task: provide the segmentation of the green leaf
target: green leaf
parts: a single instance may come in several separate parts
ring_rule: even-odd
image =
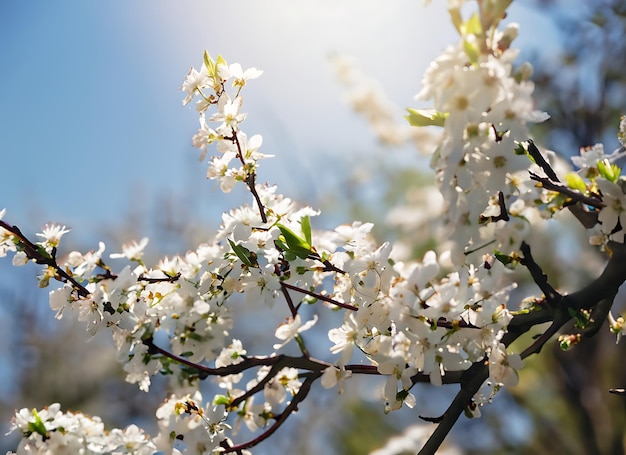
[[[222,405],[226,406],[230,404],[230,400],[227,396],[223,395],[216,395],[213,401],[213,405],[217,406]]]
[[[477,64],[480,56],[480,51],[477,45],[467,40],[463,40],[463,44],[464,50],[470,61],[473,65]]]
[[[448,8],[448,11],[450,15],[451,20],[453,24],[459,33],[460,34],[462,34],[462,30],[463,24],[461,13],[459,7],[454,7],[452,8]]]
[[[227,65],[226,60],[219,54],[216,62],[205,49],[204,56],[204,63],[207,68],[209,77],[213,80],[214,88],[217,91],[221,83],[218,70],[218,65]]]
[[[253,267],[256,265],[250,260],[251,252],[246,248],[241,245],[235,244],[230,238],[228,241],[232,248],[234,252],[241,261],[244,264],[249,267]]]
[[[472,35],[479,36],[483,34],[482,25],[478,13],[474,13],[461,27],[462,36]]]
[[[504,254],[497,251],[494,252],[494,257],[507,268],[509,269],[513,269],[517,266],[518,262],[517,258],[510,255]]]
[[[283,254],[284,259],[289,262],[295,261],[295,259],[299,256],[296,256],[293,252],[289,251],[285,251]]]
[[[587,188],[585,183],[581,176],[577,173],[573,172],[570,172],[565,175],[565,179],[567,184],[569,188],[575,189],[581,192],[586,192]]]
[[[292,253],[299,258],[304,259],[313,253],[311,244],[306,240],[300,237],[287,227],[281,224],[275,225],[279,228],[287,246],[287,251]]]
[[[423,127],[426,126],[437,126],[441,127],[444,126],[445,121],[449,114],[437,112],[435,109],[420,109],[406,108],[409,115],[405,116],[411,126]]]
[[[312,245],[312,238],[311,229],[310,218],[307,214],[307,216],[302,217],[301,222],[302,231],[304,235],[305,239],[309,245]]]
[[[274,243],[277,248],[282,251],[288,251],[289,247],[288,246],[284,241],[279,238],[275,240]]]
[[[597,165],[598,170],[601,176],[610,181],[616,183],[620,177],[621,171],[620,167],[611,162],[607,159],[598,162]]]
[[[205,49],[204,54],[204,64],[208,71],[208,74],[211,75],[213,74],[215,67],[215,62],[208,52]]]

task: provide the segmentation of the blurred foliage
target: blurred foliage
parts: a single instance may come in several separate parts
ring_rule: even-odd
[[[535,135],[544,137],[546,146],[566,156],[577,154],[579,147],[603,142],[609,152],[618,146],[615,134],[620,116],[625,113],[626,87],[626,39],[626,3],[622,0],[588,0],[584,2],[573,2],[566,0],[531,0],[531,4],[551,18],[559,40],[559,51],[556,55],[544,53],[542,48],[531,49],[529,57],[534,68],[533,80],[536,84],[535,97],[539,108],[550,113],[552,119],[536,126]]]
[[[621,0],[589,0],[581,2],[535,0],[531,3],[551,18],[560,40],[560,54],[544,55],[541,48],[531,51],[536,86],[535,95],[539,108],[550,113],[552,119],[537,126],[534,132],[550,148],[566,156],[577,154],[579,147],[602,142],[608,154],[618,146],[616,135],[620,117],[626,113],[626,3]],[[525,369],[521,371],[520,385],[512,391],[518,403],[532,415],[534,431],[526,447],[511,448],[507,453],[532,454],[567,453],[572,454],[623,454],[626,450],[626,399],[608,393],[608,389],[626,386],[626,370],[620,366],[626,355],[626,346],[623,342],[616,345],[614,337],[604,325],[599,333],[567,352],[562,352],[556,343],[552,343],[539,355],[527,360]],[[550,270],[548,276],[557,280],[556,274],[567,274],[572,268],[562,263],[559,270]],[[616,312],[624,311],[624,297],[620,292],[613,307]]]
[[[332,442],[334,446],[338,448],[337,453],[343,455],[357,455],[368,453],[374,449],[381,446],[393,435],[398,432],[399,429],[389,424],[389,419],[385,419],[381,412],[381,407],[362,401],[351,401],[345,406],[346,417],[343,423],[332,436]]]

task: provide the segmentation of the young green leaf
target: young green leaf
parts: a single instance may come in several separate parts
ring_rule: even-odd
[[[598,170],[601,176],[610,181],[616,183],[620,176],[621,171],[620,167],[611,162],[607,159],[598,162],[597,165]]]
[[[312,247],[308,241],[300,237],[287,227],[281,224],[277,224],[277,226],[280,230],[283,237],[288,248],[287,251],[292,253],[298,257],[304,259],[309,256],[312,252]]]
[[[437,112],[435,109],[420,109],[406,108],[409,115],[405,116],[411,126],[423,127],[424,126],[438,126],[442,127],[444,125],[445,121],[449,114]]]
[[[565,180],[568,186],[569,187],[577,190],[584,193],[587,188],[585,183],[581,176],[577,173],[573,172],[570,172],[565,175]]]
[[[204,55],[203,57],[205,66],[208,70],[208,74],[212,75],[215,67],[215,62],[208,52],[209,51],[204,50]]]
[[[241,245],[235,244],[230,238],[228,241],[233,251],[237,256],[246,266],[250,267],[254,267],[256,265],[250,260],[251,254],[249,250]]]
[[[480,51],[476,43],[471,42],[467,40],[463,40],[463,45],[465,53],[468,57],[470,61],[473,65],[476,65],[480,56]]]
[[[461,27],[462,36],[464,37],[468,35],[472,35],[479,36],[483,34],[482,24],[478,13],[474,13]]]
[[[312,245],[312,237],[311,230],[310,217],[307,215],[301,218],[301,225],[302,229],[305,239],[309,245]]]

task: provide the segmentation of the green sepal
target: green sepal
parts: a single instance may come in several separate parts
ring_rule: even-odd
[[[436,126],[443,127],[446,119],[449,114],[437,112],[435,109],[421,109],[407,108],[408,115],[405,116],[411,126],[421,127],[428,126]]]

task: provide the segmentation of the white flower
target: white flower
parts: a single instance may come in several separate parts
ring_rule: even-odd
[[[143,250],[150,240],[146,237],[143,237],[139,243],[132,241],[132,243],[122,245],[123,252],[110,254],[110,258],[114,259],[117,258],[127,258],[136,261],[140,260],[143,255]]]
[[[235,63],[228,66],[228,71],[229,75],[228,80],[231,76],[234,78],[233,83],[233,87],[240,89],[245,86],[248,80],[255,79],[262,75],[263,71],[256,68],[249,68],[243,71],[242,67],[239,63]]]
[[[200,127],[197,133],[193,136],[192,141],[193,146],[202,150],[201,156],[199,157],[199,161],[203,161],[205,159],[207,152],[207,146],[219,140],[223,139],[223,136],[219,134],[214,130],[207,126],[205,117],[203,112],[200,117]]]
[[[328,339],[335,344],[329,350],[334,354],[341,353],[340,364],[344,365],[351,359],[354,347],[359,337],[359,333],[358,324],[352,312],[346,314],[347,316],[343,324],[340,328],[334,328],[328,331]]]
[[[42,233],[37,233],[36,235],[45,239],[43,245],[50,248],[57,247],[59,243],[62,236],[70,231],[66,226],[61,226],[58,224],[49,223],[45,225]]]
[[[226,95],[223,95],[218,102],[218,112],[212,115],[209,120],[215,122],[223,122],[222,127],[218,127],[218,132],[223,131],[223,126],[228,126],[231,130],[236,131],[239,124],[245,120],[246,114],[240,112],[243,102],[243,98],[239,96],[232,100]]]
[[[203,65],[199,73],[195,68],[191,67],[180,88],[181,91],[185,91],[187,95],[183,101],[183,105],[188,104],[197,93],[203,88],[208,86],[210,81],[209,80],[207,67]]]
[[[592,168],[596,167],[597,163],[607,157],[606,153],[605,155],[603,144],[595,144],[594,146],[588,147],[581,147],[579,152],[579,156],[573,156],[571,159],[572,163],[580,169],[585,169]]]
[[[597,178],[596,182],[602,194],[602,202],[606,205],[599,211],[598,219],[601,224],[602,232],[610,236],[611,239],[622,243],[624,242],[624,230],[626,227],[626,196],[621,186],[602,178]],[[621,228],[618,232],[613,232],[619,223]]]
[[[626,325],[623,317],[619,316],[617,319],[613,316],[612,312],[609,312],[608,317],[609,326],[612,333],[616,334],[616,344],[619,342],[624,333],[626,333]]]
[[[303,324],[299,313],[295,317],[291,317],[285,322],[278,326],[275,332],[275,337],[284,342],[278,344],[274,344],[273,348],[277,350],[283,347],[297,335],[311,328],[317,322],[318,316],[314,315],[313,319]]]
[[[507,387],[515,386],[518,382],[519,378],[516,370],[521,369],[523,365],[521,357],[517,354],[507,354],[505,344],[499,343],[492,348],[489,357],[489,375],[494,381]]]
[[[339,394],[343,393],[343,383],[346,378],[350,378],[353,372],[345,370],[345,368],[338,368],[334,366],[330,366],[324,370],[321,379],[321,386],[327,389],[333,388],[336,385],[338,385],[338,392]]]

